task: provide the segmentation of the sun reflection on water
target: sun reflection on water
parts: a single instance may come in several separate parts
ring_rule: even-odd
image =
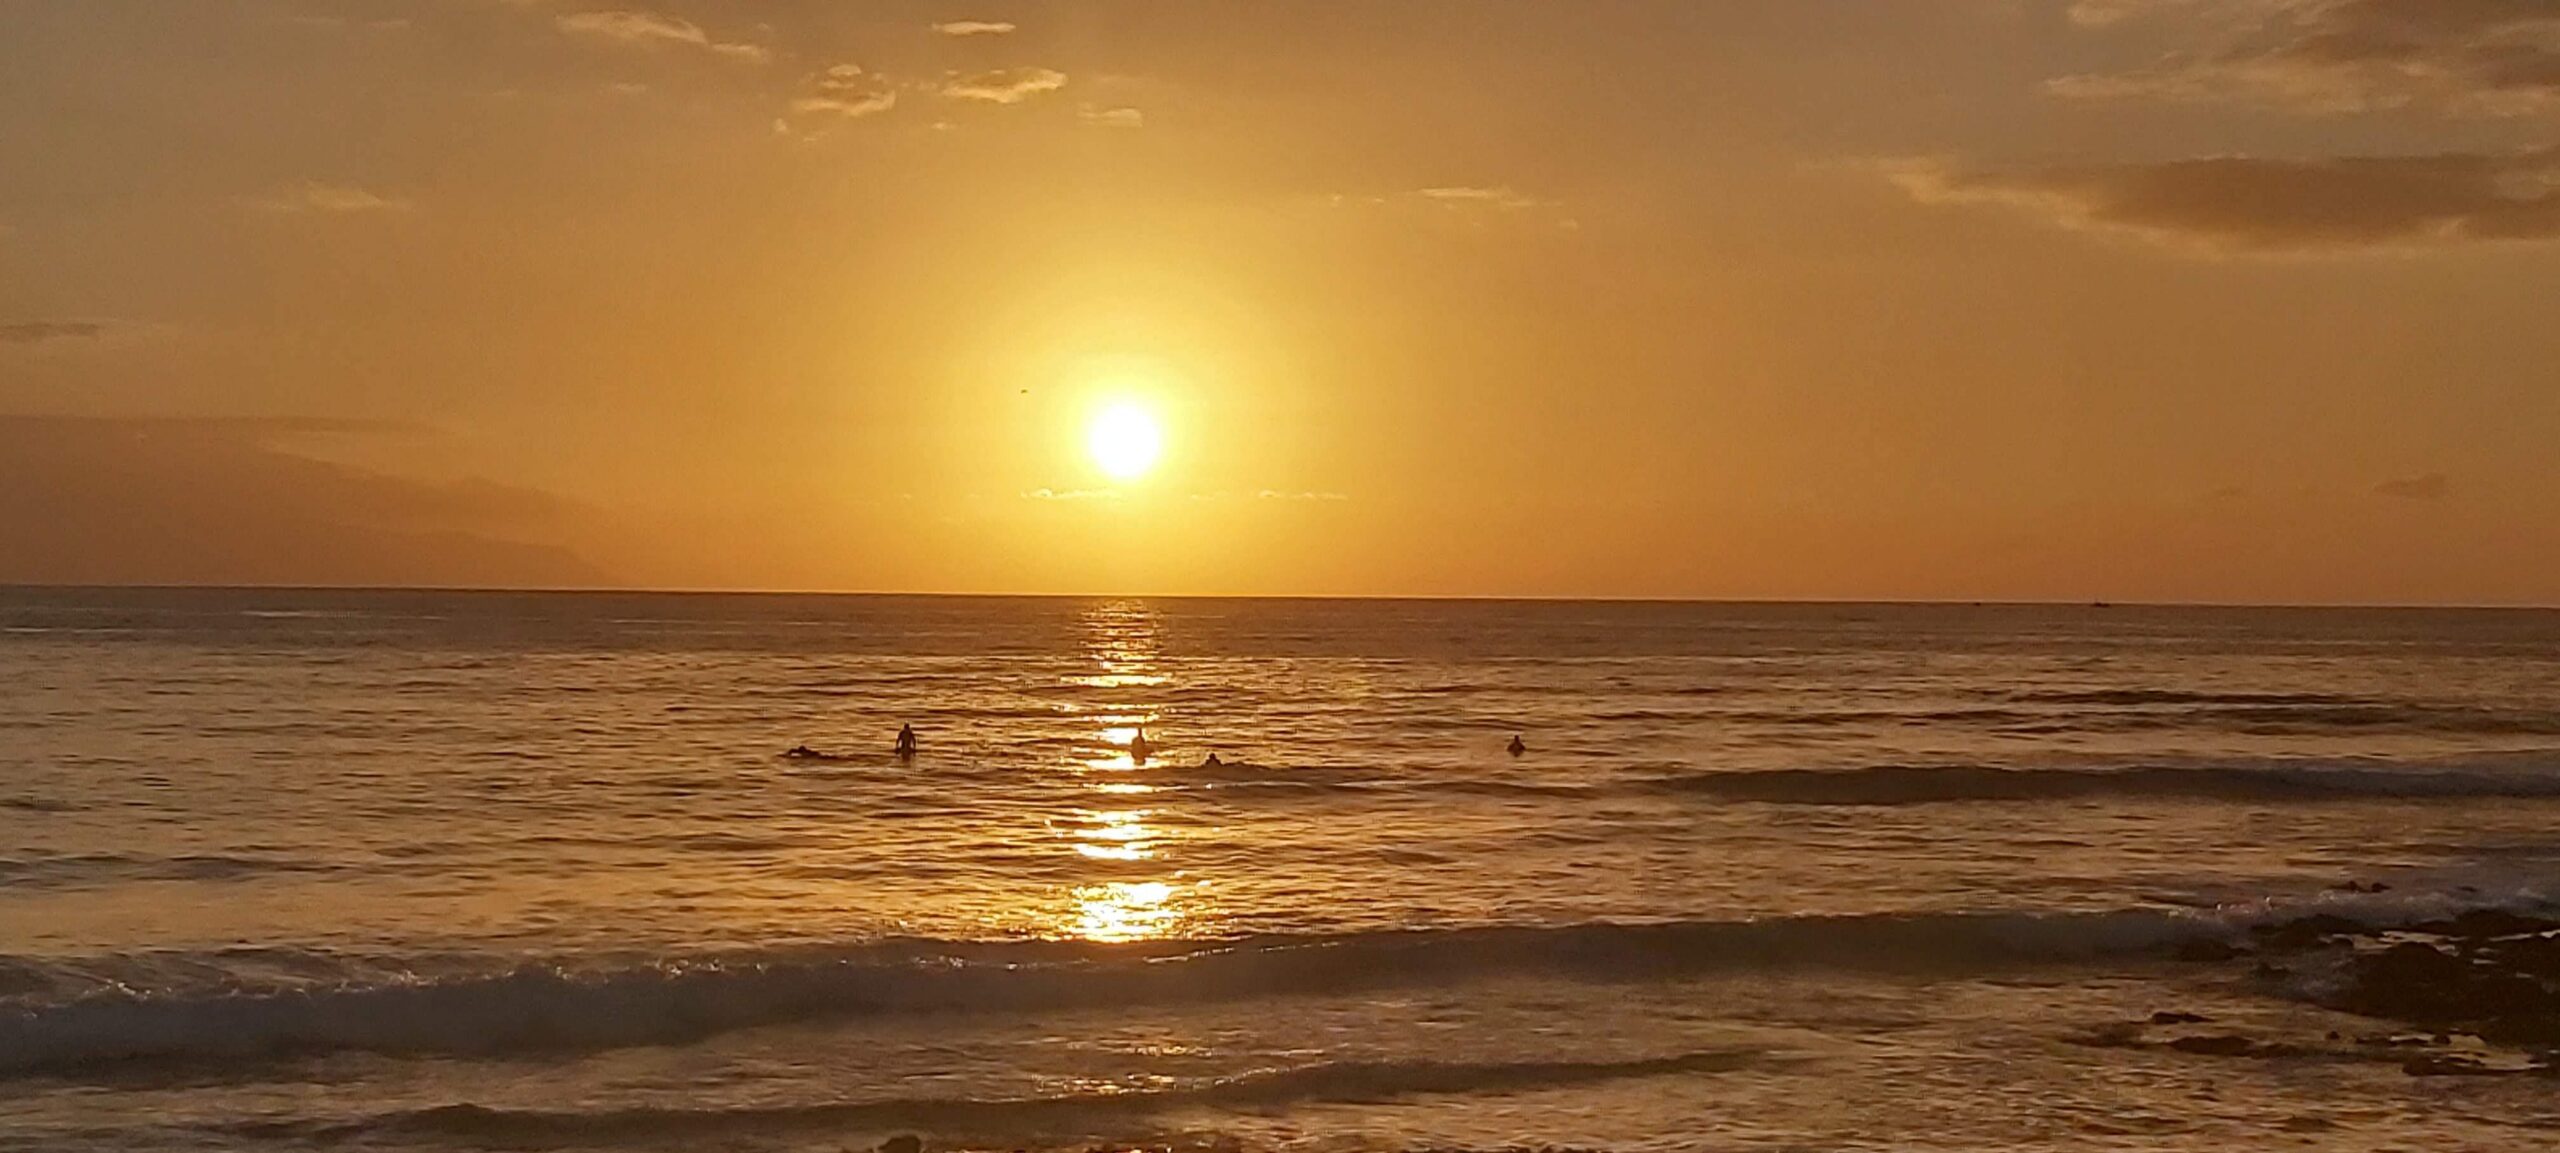
[[[1066,846],[1087,869],[1126,868],[1144,862],[1158,867],[1179,840],[1157,809],[1124,807],[1130,800],[1159,792],[1157,786],[1129,778],[1142,766],[1130,753],[1140,732],[1163,721],[1158,693],[1174,686],[1173,669],[1161,662],[1158,620],[1150,607],[1140,600],[1097,603],[1082,613],[1086,666],[1060,678],[1082,698],[1070,710],[1087,728],[1079,741],[1085,748],[1069,766],[1079,775],[1095,774],[1082,784],[1100,803],[1073,811],[1058,822]],[[1057,934],[1098,942],[1121,942],[1180,935],[1204,915],[1199,896],[1209,887],[1206,881],[1185,881],[1183,872],[1171,871],[1169,879],[1070,882],[1060,895],[1064,902],[1043,915]]]
[[[1081,840],[1075,847],[1080,854],[1090,858],[1129,861],[1150,859],[1155,856],[1154,845],[1160,834],[1142,823],[1149,814],[1147,810],[1125,810],[1121,811],[1092,811],[1081,814],[1079,820],[1086,825],[1074,834]]]
[[[1073,935],[1096,942],[1119,942],[1173,936],[1189,914],[1175,901],[1180,889],[1170,882],[1153,881],[1149,882],[1114,882],[1075,889],[1075,917],[1068,929]]]

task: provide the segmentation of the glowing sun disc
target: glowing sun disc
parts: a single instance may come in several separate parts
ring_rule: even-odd
[[[1129,481],[1144,476],[1154,465],[1162,451],[1162,435],[1158,423],[1149,412],[1133,404],[1119,404],[1106,409],[1095,417],[1088,430],[1088,448],[1095,465],[1115,480]]]

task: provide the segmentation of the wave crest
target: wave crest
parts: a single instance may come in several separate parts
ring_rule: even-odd
[[[1966,913],[1782,917],[1754,920],[1479,928],[1137,943],[904,941],[581,971],[549,966],[429,981],[354,975],[344,982],[261,989],[220,987],[137,993],[122,986],[61,1000],[21,997],[0,1014],[0,1077],[65,1073],[108,1064],[275,1058],[350,1050],[400,1055],[469,1055],[590,1050],[685,1042],[731,1030],[806,1021],[934,1012],[1019,1012],[1344,993],[1522,975],[1586,981],[1641,981],[1736,970],[1820,967],[1899,972],[1960,972],[2142,952],[2222,929],[2208,919],[2176,911],[2131,910],[2107,913]],[[40,981],[20,972],[14,988],[40,987]],[[90,974],[112,965],[92,960],[78,966]],[[0,972],[33,964],[0,958]]]

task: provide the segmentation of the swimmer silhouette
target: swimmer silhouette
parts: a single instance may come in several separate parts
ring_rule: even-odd
[[[1201,766],[1205,768],[1216,767],[1222,767],[1223,763],[1219,757],[1215,752],[1211,752],[1207,756]]]
[[[1152,746],[1146,736],[1144,729],[1140,727],[1129,745],[1129,753],[1134,764],[1143,765],[1151,758]]]
[[[1507,745],[1507,752],[1515,758],[1525,754],[1527,748],[1521,737],[1515,734]]]
[[[901,759],[910,759],[916,755],[918,744],[916,736],[910,725],[902,724],[895,741],[895,753]]]

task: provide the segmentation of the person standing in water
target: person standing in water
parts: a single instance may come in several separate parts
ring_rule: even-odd
[[[895,753],[901,760],[913,758],[916,754],[918,745],[917,738],[911,726],[907,724],[902,724],[895,741]]]
[[[1515,734],[1508,743],[1507,748],[1509,755],[1516,757],[1524,755],[1527,750],[1526,746],[1520,735]]]
[[[1143,765],[1150,759],[1152,747],[1141,725],[1129,745],[1129,753],[1134,764]]]

